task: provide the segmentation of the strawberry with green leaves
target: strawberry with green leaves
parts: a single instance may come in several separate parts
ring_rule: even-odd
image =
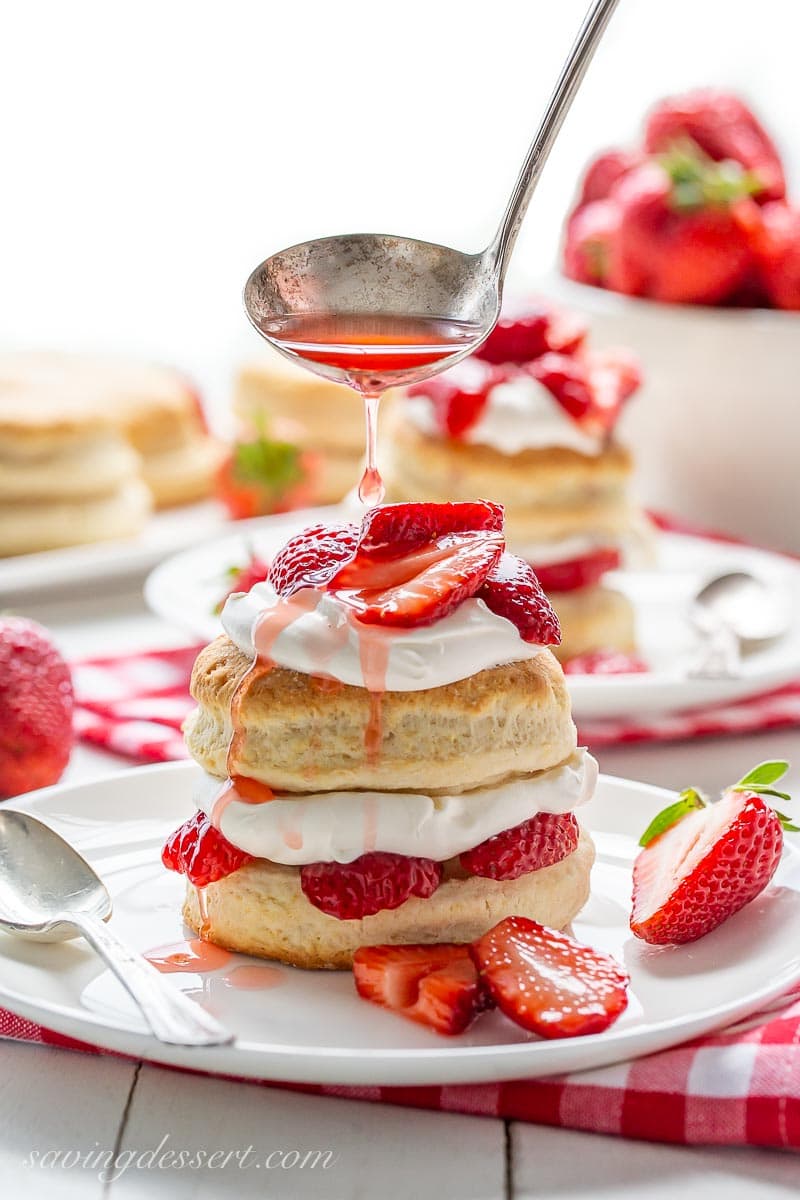
[[[670,303],[719,304],[746,286],[755,269],[753,241],[761,221],[760,210],[752,198],[758,181],[736,161],[713,162],[690,142],[628,173],[612,190],[609,201],[617,207],[619,224],[607,247],[606,283],[614,290]]]
[[[270,439],[260,434],[251,440],[236,442],[218,470],[216,480],[216,494],[233,519],[253,518],[257,516],[290,511],[310,503],[313,480],[317,467],[315,456],[290,442]]]
[[[680,944],[694,941],[710,932],[758,896],[771,881],[781,857],[784,830],[797,831],[798,827],[769,804],[764,797],[788,801],[791,797],[773,787],[789,769],[785,761],[761,763],[723,793],[722,798],[713,805],[698,789],[690,788],[651,822],[640,840],[642,848],[634,864],[631,928],[636,936],[652,944]]]

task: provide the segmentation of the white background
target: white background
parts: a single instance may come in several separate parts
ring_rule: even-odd
[[[403,232],[475,250],[489,238],[587,0],[225,0],[4,0],[0,54],[0,344],[135,349],[197,370],[226,368],[259,342],[242,317],[239,292],[252,265],[278,248],[312,236],[357,230]],[[622,0],[553,155],[518,244],[512,275],[518,284],[548,269],[556,251],[559,223],[580,167],[594,148],[631,137],[646,105],[661,94],[706,82],[735,86],[751,97],[792,160],[800,86],[796,65],[800,4],[780,0]]]

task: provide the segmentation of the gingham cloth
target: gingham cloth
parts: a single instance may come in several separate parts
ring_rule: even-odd
[[[490,1084],[413,1087],[323,1087],[264,1083],[319,1095],[518,1120],[646,1140],[684,1144],[748,1145],[800,1150],[800,986],[776,1007],[729,1029],[658,1054],[596,1070],[545,1079]],[[95,1047],[61,1036],[0,1008],[0,1037],[101,1054]]]
[[[109,751],[144,762],[159,762],[188,757],[179,728],[193,705],[188,693],[188,679],[199,645],[176,649],[131,653],[120,656],[85,660],[72,665],[77,702],[75,722],[78,736]],[[686,713],[587,721],[579,727],[580,741],[595,748],[644,741],[665,741],[754,732],[800,725],[800,681],[793,684],[749,699]]]

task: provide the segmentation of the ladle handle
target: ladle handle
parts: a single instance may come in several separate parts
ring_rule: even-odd
[[[85,939],[104,960],[138,1005],[153,1034],[162,1042],[177,1045],[207,1045],[226,1044],[233,1040],[232,1034],[190,998],[173,989],[152,965],[118,938],[100,918],[81,913],[71,912],[64,915],[64,920],[77,927]]]
[[[523,219],[547,158],[600,40],[619,0],[594,0],[586,15],[556,84],[538,130],[530,146],[499,228],[487,254],[498,282],[502,283]]]

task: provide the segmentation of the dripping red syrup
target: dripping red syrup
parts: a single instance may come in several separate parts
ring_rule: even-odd
[[[262,332],[279,347],[324,375],[355,388],[364,398],[366,425],[366,467],[358,488],[359,497],[364,505],[373,506],[382,502],[384,488],[376,463],[377,420],[380,397],[388,387],[417,381],[433,373],[427,369],[476,342],[482,330],[477,323],[430,316],[363,313],[316,313],[312,312],[268,319],[261,326]]]

